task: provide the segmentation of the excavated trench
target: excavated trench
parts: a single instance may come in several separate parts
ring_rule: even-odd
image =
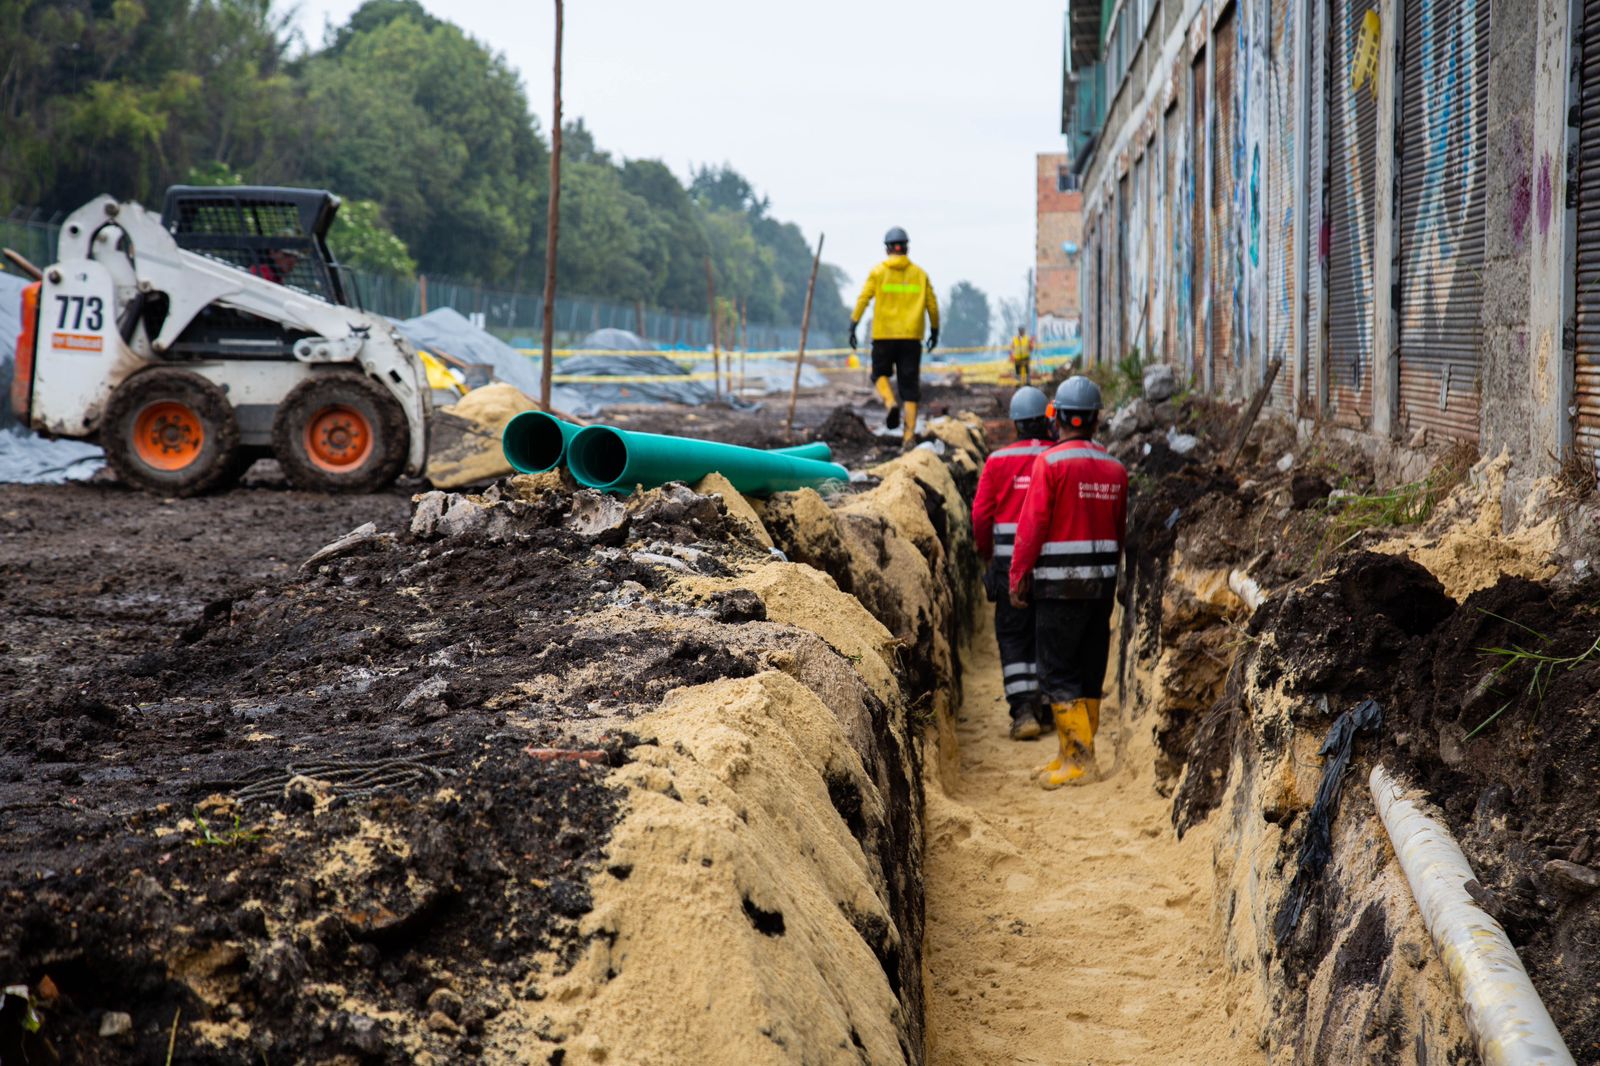
[[[16,665],[0,746],[0,980],[28,990],[0,1004],[0,1061],[171,1062],[318,1062],[1472,1062],[1478,1054],[1361,782],[1378,758],[1437,805],[1474,863],[1486,907],[1504,923],[1579,1062],[1600,1060],[1600,897],[1582,885],[1598,846],[1591,587],[1563,579],[1557,524],[1503,521],[1504,462],[1477,466],[1427,526],[1400,537],[1350,531],[1324,501],[1333,485],[1372,483],[1365,459],[1264,424],[1232,471],[1205,430],[1230,414],[1189,402],[1132,408],[1113,447],[1133,473],[1132,550],[1095,785],[1047,795],[1028,779],[1047,745],[1010,743],[966,513],[987,442],[976,418],[934,421],[935,449],[854,459],[866,479],[827,499],[810,490],[749,502],[714,477],[613,501],[547,475],[503,481],[485,493],[421,495],[405,521],[358,529],[283,576],[221,595],[152,647],[110,629],[106,662],[70,676],[35,656]],[[1318,748],[1338,714],[1376,699],[1385,724],[1355,741],[1351,784],[1329,822],[1330,861],[1313,875],[1299,863],[1323,764]],[[1529,660],[1500,673],[1481,648],[1521,642],[1567,664],[1528,700]],[[1239,597],[1245,575],[1266,595],[1253,611]]]

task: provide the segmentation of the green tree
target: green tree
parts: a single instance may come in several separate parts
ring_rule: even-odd
[[[942,340],[947,346],[956,347],[979,346],[989,343],[992,327],[992,317],[989,299],[983,291],[964,279],[953,286],[944,305]]]
[[[655,160],[628,160],[621,166],[621,180],[624,188],[646,204],[652,216],[665,226],[667,260],[664,275],[656,293],[657,304],[669,308],[703,312],[707,306],[703,263],[709,247],[700,211],[680,182],[662,162]]]
[[[338,148],[311,153],[305,162],[307,178],[382,204],[397,233],[428,270],[503,282],[526,250],[538,210],[547,150],[538,135],[516,76],[503,59],[450,23],[419,15],[415,4],[373,0],[357,11],[331,48],[306,60],[303,78],[307,112],[314,116],[314,144]]]
[[[330,248],[336,260],[342,264],[377,273],[409,277],[416,273],[416,264],[404,242],[384,224],[381,206],[372,200],[344,200],[341,205],[328,237]]]

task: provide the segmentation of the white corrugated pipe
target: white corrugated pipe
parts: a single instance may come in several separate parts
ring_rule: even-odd
[[[1485,1066],[1558,1066],[1575,1063],[1501,926],[1475,903],[1463,886],[1475,876],[1459,846],[1444,826],[1421,810],[1380,764],[1372,769],[1368,786],[1436,948],[1463,1003],[1465,1016]]]
[[[1250,611],[1255,611],[1265,599],[1265,594],[1258,583],[1243,570],[1235,569],[1230,572],[1228,583],[1230,590],[1241,600]]]

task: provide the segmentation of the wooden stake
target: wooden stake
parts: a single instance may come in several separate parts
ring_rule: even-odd
[[[1269,362],[1265,379],[1253,398],[1238,431],[1224,467],[1230,469],[1237,460],[1258,417],[1263,405],[1282,366],[1282,359],[1274,358]]]
[[[826,234],[819,234],[819,240],[810,274],[802,320],[802,328],[795,361],[795,369],[786,422],[786,435],[792,435],[796,407],[798,388],[800,382],[803,359],[807,341],[815,282],[820,262],[820,257]]]
[[[540,401],[546,411],[550,407],[553,370],[553,343],[558,233],[559,224],[560,163],[562,140],[562,46],[564,15],[563,0],[554,0],[555,24],[553,109],[549,204],[547,219],[547,249],[543,312],[541,390]]]
[[[419,289],[420,311],[420,315],[426,315],[428,311],[427,279],[425,275],[419,275]]]
[[[748,353],[747,300],[741,296],[739,311],[740,317],[740,353],[739,376],[739,395],[743,394],[746,387],[746,362]]]
[[[705,265],[711,322],[714,387],[716,398],[721,399],[720,330],[720,316],[717,306],[711,258],[708,254],[705,258]]]

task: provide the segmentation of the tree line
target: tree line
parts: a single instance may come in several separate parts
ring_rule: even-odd
[[[447,275],[507,288],[534,290],[543,284],[549,145],[515,72],[499,54],[412,0],[368,0],[318,46],[307,47],[293,26],[293,12],[269,0],[13,0],[0,4],[0,210],[21,204],[64,213],[103,193],[157,207],[168,184],[272,184],[329,188],[345,199],[331,239],[337,255],[354,266],[386,273]],[[724,328],[737,321],[737,305],[757,324],[799,325],[814,246],[794,223],[780,220],[750,181],[726,163],[696,169],[686,184],[659,160],[616,158],[579,119],[565,126],[557,281],[561,292],[690,312],[708,311],[704,259],[711,257]],[[992,328],[989,300],[968,282],[958,282],[946,303],[944,336],[948,345],[985,344]],[[825,262],[819,270],[813,317],[818,343],[841,343],[848,317],[843,271]]]
[[[413,0],[369,0],[317,47],[304,47],[288,11],[267,0],[18,0],[0,5],[0,203],[67,212],[103,193],[157,207],[170,184],[274,184],[330,188],[346,200],[332,238],[337,255],[362,268],[402,274],[420,271],[519,289],[537,289],[543,280],[549,145],[516,74],[503,57]],[[686,187],[660,160],[612,158],[579,119],[565,128],[557,286],[567,293],[702,313],[708,308],[704,259],[712,258],[722,312],[740,304],[752,323],[799,324],[813,249],[797,225],[777,219],[749,181],[726,164],[697,170]],[[848,314],[841,294],[842,272],[826,263],[819,272],[813,322],[823,337],[842,336]]]

